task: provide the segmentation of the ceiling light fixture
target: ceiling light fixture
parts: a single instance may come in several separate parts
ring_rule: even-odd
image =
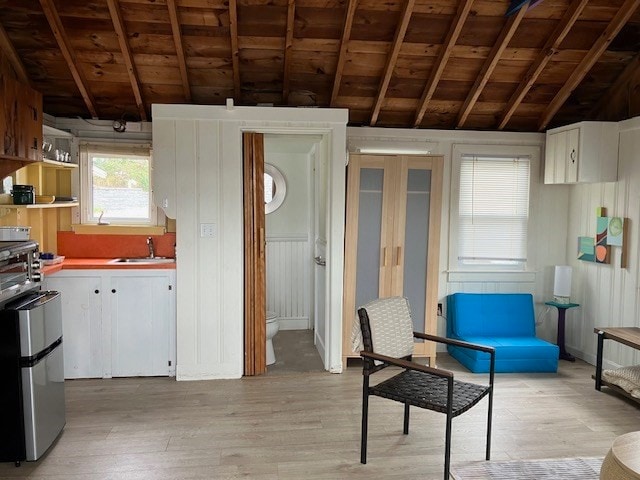
[[[121,133],[126,131],[126,122],[123,118],[119,120],[114,120],[112,126],[114,131]]]

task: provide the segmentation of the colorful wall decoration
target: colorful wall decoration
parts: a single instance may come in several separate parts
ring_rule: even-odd
[[[595,238],[583,236],[578,237],[578,259],[584,261],[609,264],[611,261],[611,246],[624,247],[625,219],[621,217],[607,217],[605,207],[599,207],[596,211],[596,234]],[[621,267],[625,268],[625,252],[623,247],[623,253],[621,261]]]
[[[584,261],[595,262],[595,250],[594,239],[591,237],[584,237],[580,236],[582,237],[578,237],[578,259]]]

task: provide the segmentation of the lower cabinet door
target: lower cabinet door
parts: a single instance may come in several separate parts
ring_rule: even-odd
[[[102,288],[102,280],[100,276],[70,276],[58,277],[54,275],[46,278],[46,288],[61,292],[63,323],[64,364],[64,375],[66,379],[103,377]]]
[[[126,276],[111,276],[108,292],[111,314],[112,376],[165,376],[171,374],[170,335],[171,305],[172,286],[167,276],[155,276],[130,274]]]

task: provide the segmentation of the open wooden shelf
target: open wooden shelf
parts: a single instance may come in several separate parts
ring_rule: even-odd
[[[79,206],[79,202],[61,202],[57,203],[53,203],[31,204],[22,205],[8,204],[1,204],[0,208],[9,208],[14,209],[23,208],[32,209],[55,208],[64,208],[75,207]]]
[[[618,386],[608,382],[602,378],[601,385],[607,387],[612,390],[612,391],[633,401],[640,404],[640,399],[633,396],[628,392]],[[592,379],[596,380],[596,375],[592,375]]]
[[[49,167],[62,168],[78,168],[78,164],[74,163],[66,162],[62,162],[46,158],[43,158],[42,163],[45,168]]]

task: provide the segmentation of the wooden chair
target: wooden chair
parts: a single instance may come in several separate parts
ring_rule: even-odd
[[[493,348],[416,332],[412,332],[413,327],[408,301],[400,296],[376,300],[357,310],[364,349],[361,353],[363,360],[363,387],[361,453],[361,463],[366,464],[367,450],[368,403],[370,394],[397,401],[404,404],[404,423],[403,434],[409,434],[409,407],[414,406],[446,414],[446,425],[444,479],[449,480],[452,419],[468,410],[478,403],[483,397],[488,396],[488,413],[486,447],[486,460],[490,459],[491,424],[495,359],[495,353]],[[452,372],[415,363],[411,359],[414,337],[419,339],[454,345],[481,351],[490,355],[489,385],[480,385],[455,380]],[[370,387],[370,376],[391,365],[401,367],[403,371],[392,377]],[[395,350],[402,342],[409,354],[389,355],[384,350]],[[384,337],[396,336],[390,340]]]

